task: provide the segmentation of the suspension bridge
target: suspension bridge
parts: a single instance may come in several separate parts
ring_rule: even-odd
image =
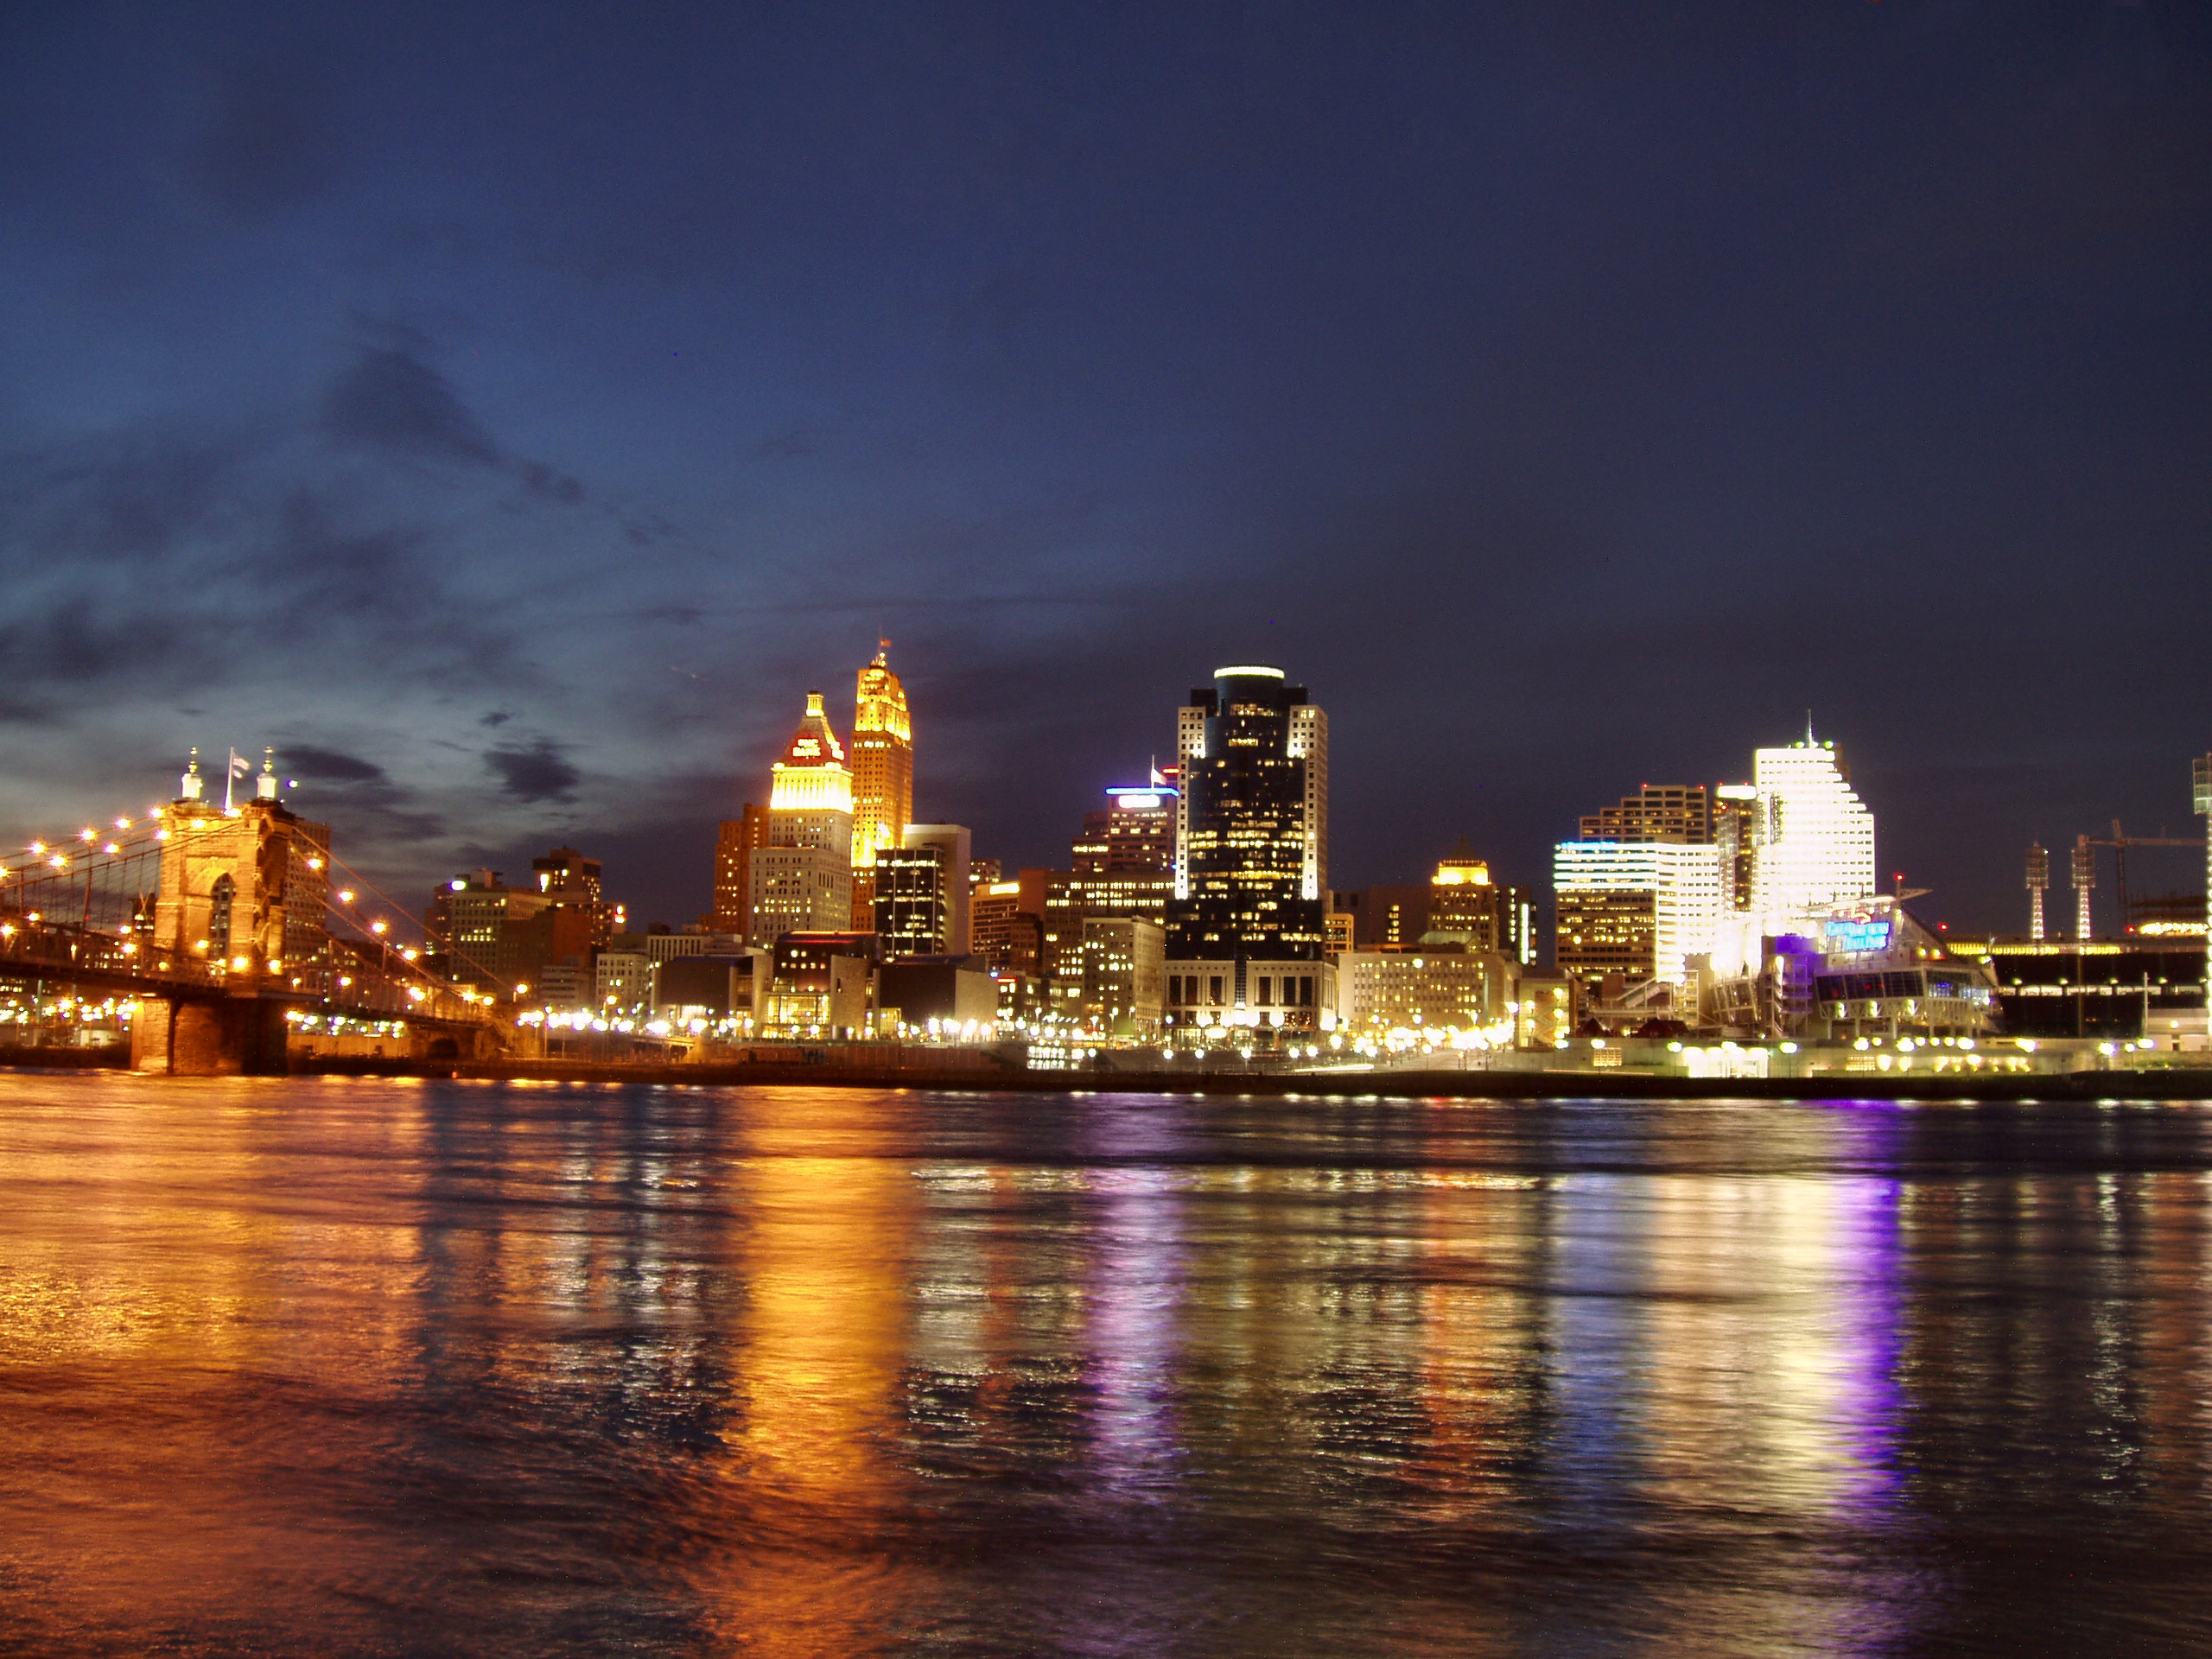
[[[246,799],[209,800],[195,754],[177,799],[0,856],[0,984],[114,999],[129,1019],[132,1066],[143,1071],[195,1075],[283,1072],[295,1032],[364,1021],[402,1035],[416,1057],[490,1058],[512,1037],[512,1013],[490,995],[434,973],[423,951],[391,937],[392,916],[408,917],[334,855],[330,826],[300,818],[282,802],[270,756]]]

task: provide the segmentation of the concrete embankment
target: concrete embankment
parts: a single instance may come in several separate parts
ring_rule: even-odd
[[[781,1086],[1220,1096],[1516,1099],[1594,1098],[1959,1101],[2212,1099],[2212,1065],[2048,1073],[1845,1074],[1798,1077],[1695,1078],[1651,1075],[1619,1070],[1380,1071],[1310,1073],[1166,1072],[1033,1071],[998,1064],[982,1066],[806,1064],[600,1064],[559,1061],[473,1063],[333,1060],[296,1068],[324,1075],[410,1076],[493,1080],[702,1086]]]
[[[1146,1093],[1233,1097],[1310,1096],[1519,1100],[1565,1098],[1986,1101],[2212,1100],[2212,1065],[2167,1065],[2050,1073],[1853,1073],[1784,1077],[1692,1078],[1617,1069],[1294,1072],[1033,1071],[956,1052],[917,1050],[907,1061],[838,1065],[834,1049],[819,1062],[765,1060],[750,1063],[599,1063],[566,1059],[478,1063],[373,1057],[295,1058],[293,1074],[666,1086],[779,1086],[1092,1093]],[[0,1069],[121,1069],[129,1064],[125,1048],[0,1048]]]

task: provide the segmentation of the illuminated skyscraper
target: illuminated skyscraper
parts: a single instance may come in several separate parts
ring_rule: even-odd
[[[910,715],[900,679],[887,665],[888,640],[879,640],[880,650],[871,663],[858,672],[852,748],[853,786],[853,927],[864,930],[872,925],[873,868],[879,849],[901,848],[903,833],[912,815],[912,756]]]
[[[1217,670],[1213,688],[1195,690],[1179,715],[1178,753],[1179,775],[1174,900],[1169,910],[1170,954],[1180,957],[1316,959],[1322,950],[1326,892],[1327,734],[1325,715],[1272,665],[1236,665]]]
[[[1688,975],[1688,957],[1712,952],[1723,912],[1722,849],[1710,842],[1581,840],[1556,845],[1553,876],[1558,904],[1556,948],[1560,970],[1597,986],[1611,973],[1619,973],[1629,986],[1650,978],[1680,982]]]
[[[1877,892],[1874,817],[1851,787],[1848,771],[1832,742],[1815,742],[1808,734],[1804,742],[1754,751],[1752,908],[1775,932],[1790,920],[1823,914],[1833,906],[1856,902]]]
[[[1528,887],[1492,882],[1487,862],[1477,856],[1464,836],[1452,856],[1440,862],[1430,882],[1422,943],[1456,943],[1474,952],[1500,952],[1526,965],[1534,962],[1534,904]]]
[[[1725,911],[1748,912],[1751,906],[1757,788],[1748,784],[1721,784],[1713,790],[1712,840],[1722,849]]]
[[[1156,784],[1108,789],[1109,807],[1086,814],[1083,832],[1071,847],[1071,869],[1079,874],[1137,872],[1169,873],[1174,868],[1178,791],[1171,786]]]
[[[749,938],[765,945],[790,931],[844,931],[852,912],[853,780],[842,745],[828,721],[821,692],[810,690],[801,722],[772,772],[766,844],[751,851]]]
[[[971,950],[971,832],[967,827],[955,824],[908,823],[902,831],[900,851],[931,849],[938,855],[944,906],[944,925],[935,950],[965,956]]]
[[[1645,785],[1634,794],[1623,797],[1618,804],[1581,817],[1579,838],[1583,841],[1645,842],[1651,841],[1707,842],[1713,839],[1711,796],[1706,785]]]
[[[533,879],[538,890],[551,905],[578,909],[589,918],[590,943],[601,947],[625,925],[624,907],[603,899],[601,861],[586,857],[575,849],[563,845],[532,861]]]

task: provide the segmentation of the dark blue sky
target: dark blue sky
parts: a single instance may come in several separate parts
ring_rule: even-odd
[[[810,684],[849,706],[853,672],[886,631],[916,708],[919,811],[975,826],[978,852],[1055,862],[1096,791],[1172,748],[1173,705],[1219,661],[1280,661],[1332,712],[1336,885],[1412,879],[1465,833],[1512,879],[1543,880],[1548,842],[1636,783],[1745,776],[1751,748],[1816,725],[1846,747],[1897,868],[1955,924],[2018,925],[2018,849],[2103,823],[2186,832],[2188,757],[2208,747],[2212,9],[2177,0],[1808,0],[1797,4],[839,6],[15,6],[0,21],[0,825],[27,838],[168,793],[184,746],[280,746],[305,810],[410,900],[449,869],[576,840],[643,913],[683,920],[703,909],[714,820],[754,796]],[[2185,854],[2134,879],[2201,881]]]

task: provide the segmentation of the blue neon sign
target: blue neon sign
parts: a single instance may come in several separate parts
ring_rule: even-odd
[[[1891,923],[1885,921],[1828,921],[1824,929],[1828,952],[1834,954],[1861,954],[1884,951],[1889,948],[1891,934]]]

